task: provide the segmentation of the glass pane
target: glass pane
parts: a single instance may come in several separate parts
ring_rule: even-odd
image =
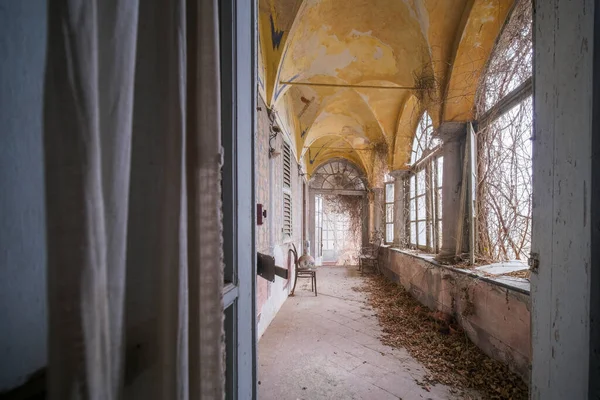
[[[410,243],[411,245],[415,245],[417,244],[416,239],[416,233],[417,231],[416,222],[411,222],[410,225]]]
[[[437,208],[438,218],[441,219],[442,217],[442,189],[440,188],[441,189],[437,189]]]
[[[422,220],[426,219],[426,200],[425,196],[421,196],[417,198],[417,219]]]
[[[425,170],[422,170],[417,173],[417,195],[420,195],[425,193],[426,187],[426,177]]]
[[[414,199],[410,201],[410,211],[409,220],[412,221],[416,221],[416,199]]]
[[[392,204],[386,204],[386,222],[389,223],[393,223],[394,221],[394,208],[393,210],[394,205]]]
[[[416,180],[415,175],[412,175],[410,178],[410,197],[413,198],[416,196]]]
[[[390,203],[394,201],[394,184],[386,184],[386,192],[385,196],[386,196],[385,202],[388,203]]]
[[[440,219],[438,222],[438,248],[441,248],[442,244],[442,222]]]
[[[437,160],[437,187],[441,187],[443,182],[443,158],[441,155]]]
[[[423,222],[418,222],[418,245],[420,246],[424,246],[427,244],[426,237],[426,224],[423,220]]]
[[[394,236],[393,228],[393,224],[387,224],[386,227],[386,242],[389,243],[393,242]]]

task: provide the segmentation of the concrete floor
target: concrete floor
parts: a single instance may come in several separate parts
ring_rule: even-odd
[[[364,293],[356,290],[363,282],[355,267],[320,267],[318,274],[318,298],[311,293],[309,280],[300,280],[294,297],[289,297],[259,342],[258,367],[259,384],[258,391],[260,400],[333,399],[405,399],[456,399],[460,397],[451,394],[448,387],[441,385],[423,387],[417,383],[423,379],[425,368],[415,360],[403,349],[394,349],[381,343],[379,339],[381,329]]]

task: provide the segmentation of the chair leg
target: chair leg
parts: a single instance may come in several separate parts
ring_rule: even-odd
[[[311,292],[315,291],[314,290],[314,278],[313,280],[314,275],[314,273],[311,277]]]
[[[318,294],[317,291],[317,280],[316,273],[317,272],[313,273],[314,285],[315,296],[319,295]]]
[[[298,273],[296,268],[295,273],[294,283],[290,296],[294,296],[295,289],[298,279]]]

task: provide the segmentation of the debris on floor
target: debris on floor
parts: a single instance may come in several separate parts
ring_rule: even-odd
[[[366,281],[365,289],[370,303],[376,311],[380,324],[383,328],[382,342],[393,347],[404,348],[418,361],[427,367],[431,373],[420,385],[432,385],[440,383],[462,390],[474,389],[490,399],[529,399],[528,387],[519,376],[513,373],[501,362],[491,359],[472,343],[458,325],[441,312],[433,312],[423,306],[402,287],[382,276],[370,276]]]
[[[531,271],[529,270],[524,270],[520,271],[512,272],[504,275],[508,276],[522,278],[526,279],[530,279],[531,273]]]

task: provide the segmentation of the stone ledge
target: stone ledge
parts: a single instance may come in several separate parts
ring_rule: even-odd
[[[530,296],[530,283],[527,279],[500,275],[496,277],[487,276],[485,269],[493,267],[499,264],[509,264],[507,263],[497,263],[480,266],[473,269],[458,268],[452,265],[441,264],[435,259],[436,255],[423,253],[417,253],[389,246],[382,246],[382,248],[387,248],[391,251],[398,252],[417,259],[425,261],[435,266],[471,276],[489,283],[498,285],[507,289],[513,290]],[[526,270],[527,266],[524,262],[516,261],[512,261],[509,263],[522,263]]]
[[[436,310],[454,316],[471,340],[489,356],[506,364],[527,383],[530,375],[531,355],[530,300],[529,283],[522,279],[516,278],[483,276],[484,272],[459,268],[440,264],[434,259],[434,255],[419,254],[387,246],[380,248],[379,263],[383,274],[389,279],[404,287],[418,301],[432,310]]]

